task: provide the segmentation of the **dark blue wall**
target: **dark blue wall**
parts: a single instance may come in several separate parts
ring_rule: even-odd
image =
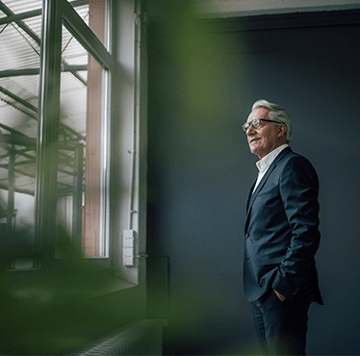
[[[163,294],[149,293],[149,315],[167,316],[169,324],[165,332],[165,354],[253,354],[254,331],[250,308],[242,292],[242,271],[244,207],[248,190],[257,173],[255,165],[257,158],[249,153],[241,125],[246,119],[255,100],[263,98],[285,107],[293,120],[293,150],[306,156],[316,168],[320,181],[321,226],[322,240],[317,260],[325,306],[312,305],[310,312],[308,354],[326,355],[333,354],[351,355],[360,354],[359,320],[360,266],[358,251],[360,247],[359,198],[360,119],[358,115],[359,86],[360,28],[346,21],[341,26],[336,19],[348,19],[342,12],[323,26],[314,26],[318,23],[315,14],[289,17],[264,17],[266,25],[260,26],[262,18],[257,18],[254,25],[234,19],[215,24],[210,36],[208,24],[202,33],[198,27],[187,27],[181,21],[167,32],[157,28],[149,32],[149,168],[148,251],[150,255],[167,255],[170,259],[170,305],[159,307],[155,300],[163,301]],[[149,287],[154,285],[154,278],[150,278]]]

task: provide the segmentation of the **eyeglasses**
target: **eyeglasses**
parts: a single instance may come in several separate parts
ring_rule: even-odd
[[[272,122],[278,123],[281,124],[281,122],[273,120],[262,119],[260,118],[256,118],[251,121],[252,122],[247,122],[241,126],[245,133],[249,128],[251,126],[255,129],[257,129],[260,125],[261,121]]]

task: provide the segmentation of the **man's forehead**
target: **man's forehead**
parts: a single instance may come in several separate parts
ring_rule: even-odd
[[[258,109],[254,109],[249,115],[247,121],[248,122],[258,118],[258,119],[265,118],[267,117],[269,110],[270,109],[264,108],[256,108]]]

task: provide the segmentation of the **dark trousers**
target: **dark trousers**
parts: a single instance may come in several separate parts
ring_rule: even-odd
[[[282,303],[273,290],[270,290],[257,300],[251,303],[255,326],[262,353],[265,355],[305,355],[306,338],[308,315],[308,310],[313,299],[313,293],[308,294],[300,298],[293,301],[285,299]]]

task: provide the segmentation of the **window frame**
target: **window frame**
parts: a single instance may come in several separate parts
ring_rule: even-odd
[[[35,196],[35,237],[37,245],[44,250],[44,259],[40,263],[45,266],[53,262],[55,258],[55,238],[53,233],[56,217],[56,204],[57,166],[57,159],[58,143],[57,128],[59,124],[60,108],[61,43],[62,25],[68,30],[84,48],[88,53],[94,57],[104,70],[102,91],[104,102],[102,99],[102,125],[104,130],[102,136],[102,147],[106,149],[101,153],[101,185],[105,188],[105,192],[101,194],[100,241],[109,241],[109,190],[110,134],[110,122],[111,74],[114,62],[110,46],[111,1],[107,0],[105,38],[105,46],[77,13],[67,0],[45,0],[43,4],[42,31],[42,39],[40,67],[39,119],[38,126],[37,153],[37,174]],[[103,248],[100,258],[94,258],[105,267],[110,267],[109,244]]]

